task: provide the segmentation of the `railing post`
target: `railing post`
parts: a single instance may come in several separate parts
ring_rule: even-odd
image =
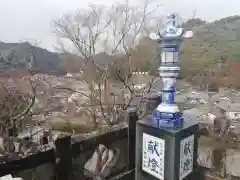
[[[136,138],[136,123],[138,119],[137,111],[136,108],[129,108],[128,111],[128,170],[131,170],[135,168],[135,156]]]
[[[71,180],[72,162],[72,157],[71,140],[71,136],[68,136],[60,138],[55,141],[56,153],[57,158],[59,161],[57,159],[56,167],[56,176],[57,180]]]

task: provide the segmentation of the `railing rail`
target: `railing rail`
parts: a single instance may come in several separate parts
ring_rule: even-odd
[[[48,163],[52,163],[55,167],[56,171],[55,174],[57,179],[65,179],[63,180],[71,179],[70,175],[72,170],[72,158],[79,157],[83,153],[89,150],[93,150],[100,144],[108,145],[113,143],[124,139],[128,140],[128,145],[129,153],[128,164],[125,166],[129,169],[134,169],[134,160],[131,158],[134,157],[135,145],[135,126],[137,118],[137,113],[130,111],[129,114],[129,123],[128,127],[121,128],[113,130],[97,136],[84,139],[80,136],[70,137],[66,137],[60,138],[55,141],[55,148],[50,149],[42,152],[37,152],[29,156],[23,158],[15,159],[10,157],[8,161],[1,163],[0,161],[0,177],[9,174],[15,174],[22,171],[35,168],[38,166],[43,165]]]

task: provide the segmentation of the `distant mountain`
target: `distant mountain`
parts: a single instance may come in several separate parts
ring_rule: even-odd
[[[80,71],[80,70],[84,65],[84,59],[81,57],[74,54],[64,53],[54,53],[36,46],[32,46],[32,45],[26,42],[22,43],[8,43],[0,42],[0,70],[14,70],[26,67],[31,61],[31,56],[32,58],[34,53],[34,56],[32,66],[33,71],[37,73],[46,73],[63,74],[69,72],[75,73]],[[102,68],[106,67],[106,62],[112,57],[105,53],[98,53],[93,59],[96,65]],[[91,59],[91,57],[88,58]]]
[[[198,18],[194,19],[191,19],[183,23],[181,26],[186,29],[191,29],[197,26],[204,25],[206,24],[206,21],[204,21]]]
[[[194,19],[190,20],[184,24],[184,26],[193,30],[194,34],[193,38],[184,41],[182,45],[181,58],[181,72],[183,76],[190,78],[195,75],[204,74],[204,73],[208,76],[212,73],[212,78],[216,80],[220,86],[225,85],[223,86],[239,87],[240,89],[240,84],[239,80],[240,76],[239,70],[240,64],[240,16],[233,16],[225,18],[209,23],[207,23],[199,19]]]
[[[40,48],[41,47],[33,46],[27,42],[21,43],[8,43],[0,42],[0,69],[19,68],[24,67],[30,60],[32,53],[34,53],[35,57],[33,62],[32,64],[32,68],[35,72],[44,73],[53,73],[57,71],[57,68],[60,62],[59,54],[57,53],[49,52],[48,50]]]
[[[94,61],[97,66],[103,69],[106,68],[109,63],[109,61],[110,61],[114,58],[108,54],[104,52],[96,54],[95,58],[94,56]]]
[[[186,61],[199,62],[200,65],[203,65],[204,62],[206,65],[210,65],[209,63],[216,63],[216,61],[221,60],[221,57],[229,60],[232,59],[236,60],[240,59],[240,16],[234,16],[230,17],[224,18],[214,22],[210,23],[201,22],[201,20],[190,20],[184,24],[192,24],[191,28],[194,32],[193,38],[184,41],[183,46],[183,52],[187,57],[183,60]],[[213,66],[217,64],[212,64]]]

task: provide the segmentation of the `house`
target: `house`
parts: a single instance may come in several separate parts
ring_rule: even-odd
[[[184,90],[185,91],[178,92],[175,99],[176,99],[176,102],[178,98],[183,99],[184,99],[183,96],[185,97],[185,102],[187,102],[193,104],[207,104],[208,100],[209,100],[209,96],[207,92],[201,91],[197,91],[193,89],[189,89],[191,88]],[[181,98],[179,97],[177,96],[181,96]]]
[[[240,103],[232,103],[227,110],[226,113],[227,118],[230,119],[235,120],[240,119]]]
[[[44,128],[39,126],[34,126],[30,125],[28,126],[18,133],[18,138],[23,139],[29,138],[31,137],[34,143],[35,142],[39,142],[41,137],[43,136],[43,133],[45,129]]]
[[[240,154],[238,151],[231,149],[227,149],[226,152],[226,158],[224,158],[225,167],[227,178],[232,180],[233,178],[238,179],[240,178],[240,173],[239,169],[240,165]],[[200,146],[198,149],[198,163],[202,166],[207,168],[208,169],[213,169],[214,167],[214,148],[209,146],[210,147],[204,146]]]
[[[236,120],[240,119],[240,103],[236,102],[233,102],[229,100],[222,100],[217,103],[215,103],[215,106],[219,108],[221,111],[221,112],[225,113],[226,118],[232,120]]]
[[[231,176],[236,177],[239,179],[240,175],[239,166],[240,168],[240,153],[235,150],[229,149],[227,150],[226,165],[226,173]]]
[[[193,100],[189,100],[188,97],[187,97],[183,94],[181,93],[183,92],[179,92],[179,94],[178,92],[174,99],[176,103],[179,107],[180,110],[182,111],[191,109],[196,107],[196,105],[200,104],[197,101]]]
[[[191,119],[196,120],[201,123],[211,124],[213,125],[215,121],[215,120],[217,117],[215,114],[211,113],[208,107],[204,107],[205,106],[201,107],[198,107],[186,110],[183,111],[183,115],[188,118]]]

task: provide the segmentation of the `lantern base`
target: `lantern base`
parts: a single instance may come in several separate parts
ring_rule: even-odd
[[[135,179],[138,180],[188,180],[201,179],[202,177],[199,171],[198,166],[197,160],[198,140],[198,125],[195,120],[191,120],[186,117],[183,126],[178,129],[162,128],[152,121],[151,117],[147,116],[138,120],[136,124],[136,156],[136,160]],[[188,144],[194,144],[189,146],[190,152],[185,157],[184,152],[188,150]],[[152,146],[150,142],[156,142],[156,146]],[[154,153],[159,152],[160,156]],[[191,139],[193,135],[194,139]],[[153,155],[151,151],[151,150],[153,150]],[[187,162],[190,160],[190,163]]]
[[[180,112],[162,112],[157,109],[156,108],[152,115],[152,120],[156,122],[157,122],[157,123],[159,127],[170,128],[177,128],[182,126],[184,122],[184,120],[182,116],[182,113]]]

